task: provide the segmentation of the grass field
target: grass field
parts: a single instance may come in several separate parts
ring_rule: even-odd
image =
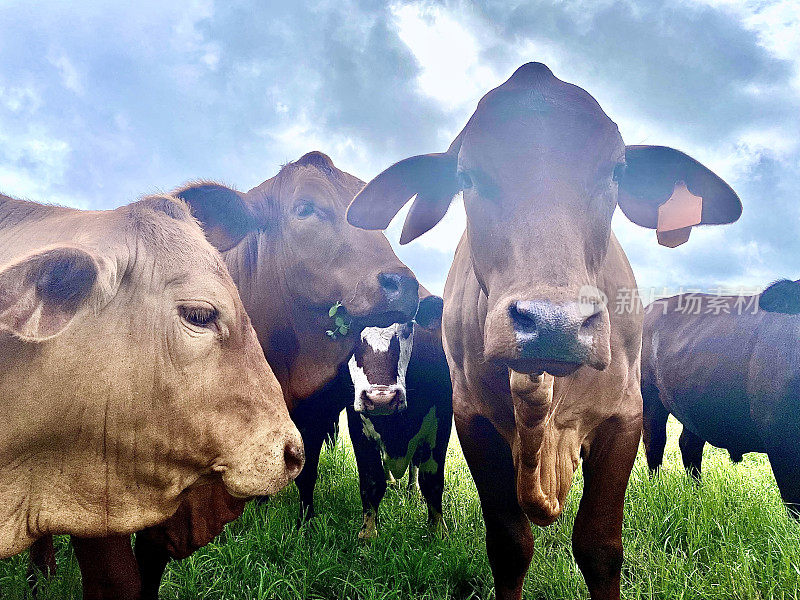
[[[296,531],[297,493],[293,485],[265,506],[252,506],[213,543],[184,561],[171,564],[161,589],[161,599],[402,599],[494,598],[484,545],[484,530],[477,494],[454,434],[447,466],[445,516],[450,536],[442,540],[428,534],[423,500],[390,488],[383,503],[379,539],[366,544],[356,539],[361,520],[357,474],[349,440],[343,435],[334,447],[324,452],[316,494],[318,519]],[[678,425],[671,421],[664,472],[651,481],[641,452],[632,476],[625,506],[623,598],[800,599],[800,526],[787,518],[765,455],[750,454],[738,466],[729,462],[727,454],[707,446],[704,461],[704,481],[694,486],[682,470],[677,449]],[[571,555],[570,536],[582,484],[579,470],[564,517],[547,529],[534,528],[535,552],[525,587],[525,599],[575,599],[589,596]],[[42,582],[41,599],[80,599],[80,574],[65,538],[57,540],[60,573],[50,582]],[[25,576],[26,554],[0,562],[0,588],[3,598],[28,598]]]

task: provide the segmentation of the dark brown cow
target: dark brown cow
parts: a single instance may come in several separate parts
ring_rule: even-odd
[[[431,228],[443,217],[454,194],[463,189],[467,223],[445,287],[444,340],[453,383],[453,403],[457,433],[480,495],[487,532],[487,547],[498,599],[520,599],[533,544],[529,523],[550,524],[561,514],[578,460],[583,457],[584,490],[573,531],[573,551],[593,599],[618,598],[622,554],[621,531],[624,495],[641,434],[640,368],[641,314],[609,314],[599,292],[612,299],[636,284],[624,253],[611,231],[611,217],[617,203],[635,223],[660,230],[662,243],[674,245],[687,237],[692,224],[734,222],[742,210],[737,196],[720,178],[686,155],[666,147],[625,146],[616,126],[585,90],[557,79],[544,64],[532,63],[520,67],[509,80],[483,97],[470,120],[446,153],[412,157],[393,165],[370,182],[349,207],[348,220],[356,226],[381,229],[415,193],[400,242],[408,242]]]
[[[185,200],[203,226],[210,241],[220,250],[268,360],[284,392],[289,411],[303,438],[307,461],[296,481],[301,494],[301,513],[313,514],[313,495],[321,446],[342,409],[353,400],[346,363],[352,354],[362,327],[381,326],[412,320],[418,305],[418,283],[408,268],[399,261],[383,233],[358,230],[345,221],[345,211],[351,199],[364,185],[361,180],[336,168],[329,157],[319,152],[312,152],[283,167],[277,175],[244,194],[221,185],[202,182],[179,189],[175,194]],[[112,550],[104,550],[98,541],[78,540],[77,554],[92,558],[82,562],[85,600],[157,598],[159,582],[169,557],[183,558],[213,539],[227,523],[242,514],[245,502],[233,499],[217,486],[205,486],[190,493],[173,518],[136,536],[136,553],[142,572],[142,583],[130,575],[137,570],[127,538],[106,541]],[[326,336],[331,324],[328,310],[340,301],[353,335]],[[90,546],[85,553],[78,546]]]
[[[666,439],[666,423],[670,412],[683,424],[680,445],[684,466],[695,478],[700,476],[703,447],[706,441],[729,451],[732,459],[738,462],[746,452],[767,452],[783,500],[796,518],[800,509],[800,358],[796,350],[800,323],[800,286],[798,282],[779,281],[757,296],[713,296],[697,294],[675,296],[655,303],[649,308],[644,319],[642,359],[642,392],[644,403],[644,439],[648,464],[652,472],[661,466]]]

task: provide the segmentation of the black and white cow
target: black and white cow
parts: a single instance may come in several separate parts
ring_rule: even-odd
[[[441,337],[442,298],[431,295],[421,298],[417,315],[413,323],[397,323],[385,328],[365,328],[361,334],[361,342],[348,363],[355,390],[354,403],[347,407],[348,424],[358,466],[364,519],[358,538],[371,538],[377,536],[378,508],[387,488],[387,479],[399,479],[409,469],[409,489],[415,488],[418,473],[419,486],[428,508],[429,525],[441,534],[446,531],[442,515],[442,499],[444,483],[444,464],[452,426],[452,388]]]

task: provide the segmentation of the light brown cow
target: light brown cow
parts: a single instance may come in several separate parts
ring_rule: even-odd
[[[221,482],[231,494],[241,497],[275,493],[297,475],[303,464],[301,440],[288,415],[277,380],[268,366],[235,286],[217,251],[209,244],[183,201],[164,196],[151,197],[113,211],[82,211],[0,197],[0,415],[0,559],[18,553],[41,536],[56,533],[95,536],[133,532],[171,516],[188,487],[205,481]]]
[[[634,223],[679,234],[661,239],[672,246],[696,224],[733,222],[742,210],[737,196],[722,180],[688,156],[666,147],[625,147],[616,125],[585,90],[557,79],[544,64],[532,63],[520,67],[507,82],[485,95],[464,129],[445,153],[413,157],[397,163],[373,179],[352,202],[347,219],[357,227],[384,229],[400,207],[416,194],[400,242],[408,242],[431,228],[443,217],[454,194],[462,189],[468,221],[445,286],[444,345],[452,375],[455,422],[462,447],[479,491],[487,532],[487,547],[498,599],[520,599],[533,545],[529,522],[551,524],[562,512],[578,460],[583,458],[584,489],[573,532],[573,551],[593,599],[618,599],[622,554],[621,531],[624,494],[640,438],[642,408],[639,361],[642,325],[640,313],[610,314],[602,300],[636,288],[625,254],[610,229],[616,203]],[[685,187],[691,192],[664,207],[675,191]],[[695,216],[702,196],[702,218]]]
[[[240,192],[218,184],[201,182],[180,188],[175,192],[189,204],[194,215],[203,223],[209,239],[219,250],[237,286],[264,351],[284,391],[286,402],[303,437],[307,461],[296,483],[300,491],[301,515],[313,515],[313,495],[321,446],[345,407],[352,402],[352,387],[346,364],[359,340],[358,332],[364,327],[410,321],[417,311],[418,285],[410,270],[397,258],[383,233],[359,230],[346,223],[346,207],[365,182],[336,168],[329,157],[320,152],[310,152],[249,192]],[[87,599],[156,599],[163,570],[170,558],[183,558],[212,540],[228,522],[240,516],[245,503],[231,498],[219,485],[193,489],[171,519],[136,536],[136,554],[141,572],[141,582],[128,539],[114,538],[89,542],[73,539],[84,579],[84,594]],[[341,301],[346,321],[351,324],[350,335],[327,336],[325,331],[331,328],[330,306]],[[43,568],[53,555],[45,549],[37,561]]]

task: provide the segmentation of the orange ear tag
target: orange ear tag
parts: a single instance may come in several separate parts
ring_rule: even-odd
[[[673,248],[688,241],[692,227],[701,223],[702,219],[702,197],[692,194],[688,189],[684,181],[678,181],[675,185],[673,192],[670,198],[658,208],[657,233],[658,244],[668,247]]]

